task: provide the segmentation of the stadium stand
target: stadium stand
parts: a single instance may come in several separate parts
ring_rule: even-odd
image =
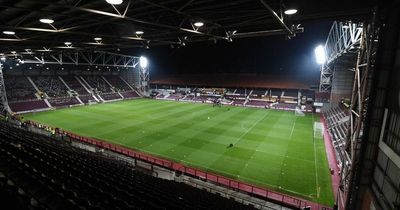
[[[292,97],[297,98],[298,96],[298,91],[296,90],[285,90],[284,93],[284,95],[282,96],[287,97]]]
[[[293,103],[295,104],[285,103],[277,103],[276,105],[272,106],[274,109],[287,110],[295,110],[297,105],[298,104]]]
[[[80,104],[80,103],[76,97],[59,97],[61,98],[57,98],[49,99],[49,103],[54,107],[63,107],[75,105]]]
[[[182,98],[183,97],[182,94],[178,93],[174,93],[176,94],[169,94],[171,95],[167,96],[167,99],[172,100],[178,100]]]
[[[119,91],[123,92],[132,90],[119,76],[113,75],[109,75],[105,77],[108,82],[118,91]]]
[[[333,142],[332,141],[335,151],[336,157],[338,161],[338,166],[342,166],[345,160],[344,154],[345,139],[348,131],[349,123],[349,114],[347,110],[342,107],[338,106],[330,109],[324,112],[323,114],[327,124],[330,136]]]
[[[1,193],[14,199],[8,200],[10,207],[17,209],[253,209],[253,208],[202,190],[184,184],[157,178],[144,174],[136,170],[127,162],[73,147],[68,142],[37,134],[0,122],[0,177]]]
[[[280,97],[282,94],[282,90],[274,89],[272,89],[271,92],[271,96]]]
[[[141,96],[135,91],[126,91],[124,92],[120,92],[123,97],[126,98],[137,98]]]
[[[247,106],[262,107],[263,108],[271,103],[268,102],[263,100],[250,100],[246,103],[246,107]]]
[[[101,95],[100,93],[100,97],[104,100],[106,101],[117,100],[122,99],[122,97],[117,93],[102,93]]]
[[[39,110],[49,108],[49,107],[44,100],[39,100],[35,99],[33,100],[25,101],[9,102],[10,109],[14,112],[21,112],[35,110]]]
[[[40,91],[46,93],[46,94],[49,98],[53,98],[64,97],[69,96],[67,91],[68,91],[67,87],[64,85],[58,77],[48,76],[38,76],[36,77],[30,77]]]
[[[221,98],[224,105],[244,106],[260,108],[268,108],[284,110],[295,110],[298,104],[304,105],[304,111],[309,112],[313,112],[314,90],[304,90],[308,95],[305,97],[310,100],[303,100],[298,103],[298,92],[302,93],[303,90],[290,89],[288,90],[261,88],[250,89],[242,88],[196,88],[190,88],[197,93],[188,94],[184,93],[182,94],[181,88],[177,86],[160,85],[160,87],[164,87],[169,89],[153,89],[152,97],[158,99],[191,101],[196,102],[211,103],[215,100]],[[169,88],[177,88],[176,90]],[[270,96],[271,93],[275,95]]]
[[[235,105],[240,105],[240,106],[244,105],[244,104],[246,100],[242,99],[234,99],[233,104],[233,105],[237,106]]]
[[[36,99],[35,93],[36,93],[35,89],[33,87],[25,76],[6,76],[5,83],[6,90],[8,101],[19,101]]]
[[[63,79],[70,88],[80,95],[85,95],[89,94],[88,92],[74,76],[62,76]]]
[[[246,90],[245,88],[240,88],[236,89],[235,95],[236,94],[238,94],[243,97],[247,96],[248,93],[249,95],[250,90]]]
[[[306,96],[306,98],[310,98],[314,100],[315,98],[315,91],[307,90],[302,90],[301,93],[302,91],[302,96]]]
[[[84,96],[79,96],[80,99],[84,104],[88,104],[90,100],[91,101],[96,101],[94,97],[91,95],[82,95]]]
[[[97,91],[104,93],[112,92],[112,90],[111,88],[104,79],[100,76],[86,76],[81,78],[88,83],[90,87]]]
[[[291,78],[274,75],[241,74],[197,74],[187,75],[182,74],[178,75],[170,75],[169,77],[152,79],[151,84],[164,85],[166,84],[171,85],[187,85],[215,87],[225,87],[236,88],[240,87],[253,88],[271,88],[271,87],[283,89],[308,89],[309,87],[307,83],[298,78],[291,77]]]

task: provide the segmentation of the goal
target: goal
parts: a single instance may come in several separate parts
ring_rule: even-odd
[[[296,107],[295,110],[294,114],[296,115],[294,116],[305,116],[304,112],[298,107]]]
[[[313,126],[314,134],[314,138],[320,138],[322,139],[323,137],[324,127],[322,123],[320,122],[314,122],[314,128]]]

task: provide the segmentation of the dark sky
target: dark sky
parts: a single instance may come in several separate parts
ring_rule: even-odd
[[[234,41],[230,43],[221,40],[215,44],[212,42],[189,43],[184,47],[171,49],[170,46],[152,47],[146,50],[133,51],[134,55],[143,55],[149,58],[151,77],[160,77],[177,74],[228,73],[249,73],[264,74],[283,75],[315,81],[319,78],[319,66],[315,63],[314,52],[314,48],[319,44],[324,44],[332,22],[313,22],[304,24],[305,32],[288,41],[284,36],[273,36],[253,38],[234,39]]]

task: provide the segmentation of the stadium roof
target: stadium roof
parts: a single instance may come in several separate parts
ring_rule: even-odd
[[[369,13],[372,4],[362,0],[346,1],[329,1],[311,0],[291,1],[271,0],[231,0],[227,1],[215,0],[204,0],[200,1],[188,0],[125,0],[119,5],[112,5],[103,0],[0,0],[0,15],[1,19],[0,28],[0,53],[10,54],[12,51],[23,52],[27,49],[32,51],[67,50],[74,49],[119,51],[127,48],[156,46],[161,45],[183,45],[187,42],[229,40],[234,38],[282,34],[286,36],[291,36],[303,30],[298,25],[305,21],[327,19],[349,19],[362,17]],[[293,15],[284,15],[283,11],[289,8],[295,8],[299,11]],[[196,21],[204,24],[201,28],[193,25]]]
[[[186,85],[214,87],[251,88],[267,88],[290,89],[303,89],[305,90],[310,89],[310,85],[302,81],[297,78],[290,78],[286,76],[268,75],[246,74],[217,74],[201,75],[197,74],[195,75],[175,75],[170,77],[166,77],[157,79],[152,79],[150,84],[165,85]]]

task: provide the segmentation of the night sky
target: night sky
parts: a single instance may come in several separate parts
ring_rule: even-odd
[[[319,68],[315,61],[314,52],[314,48],[319,44],[324,44],[332,22],[311,22],[303,25],[305,29],[304,33],[299,34],[294,38],[289,40],[282,36],[271,36],[265,37],[236,39],[231,43],[222,40],[214,44],[214,42],[188,43],[185,47],[177,48],[172,48],[168,46],[151,47],[150,49],[135,50],[132,54],[147,56],[150,62],[150,66],[151,78],[159,78],[179,74],[198,74],[241,73],[277,75],[285,75],[301,79],[305,79],[313,83],[319,79]]]

